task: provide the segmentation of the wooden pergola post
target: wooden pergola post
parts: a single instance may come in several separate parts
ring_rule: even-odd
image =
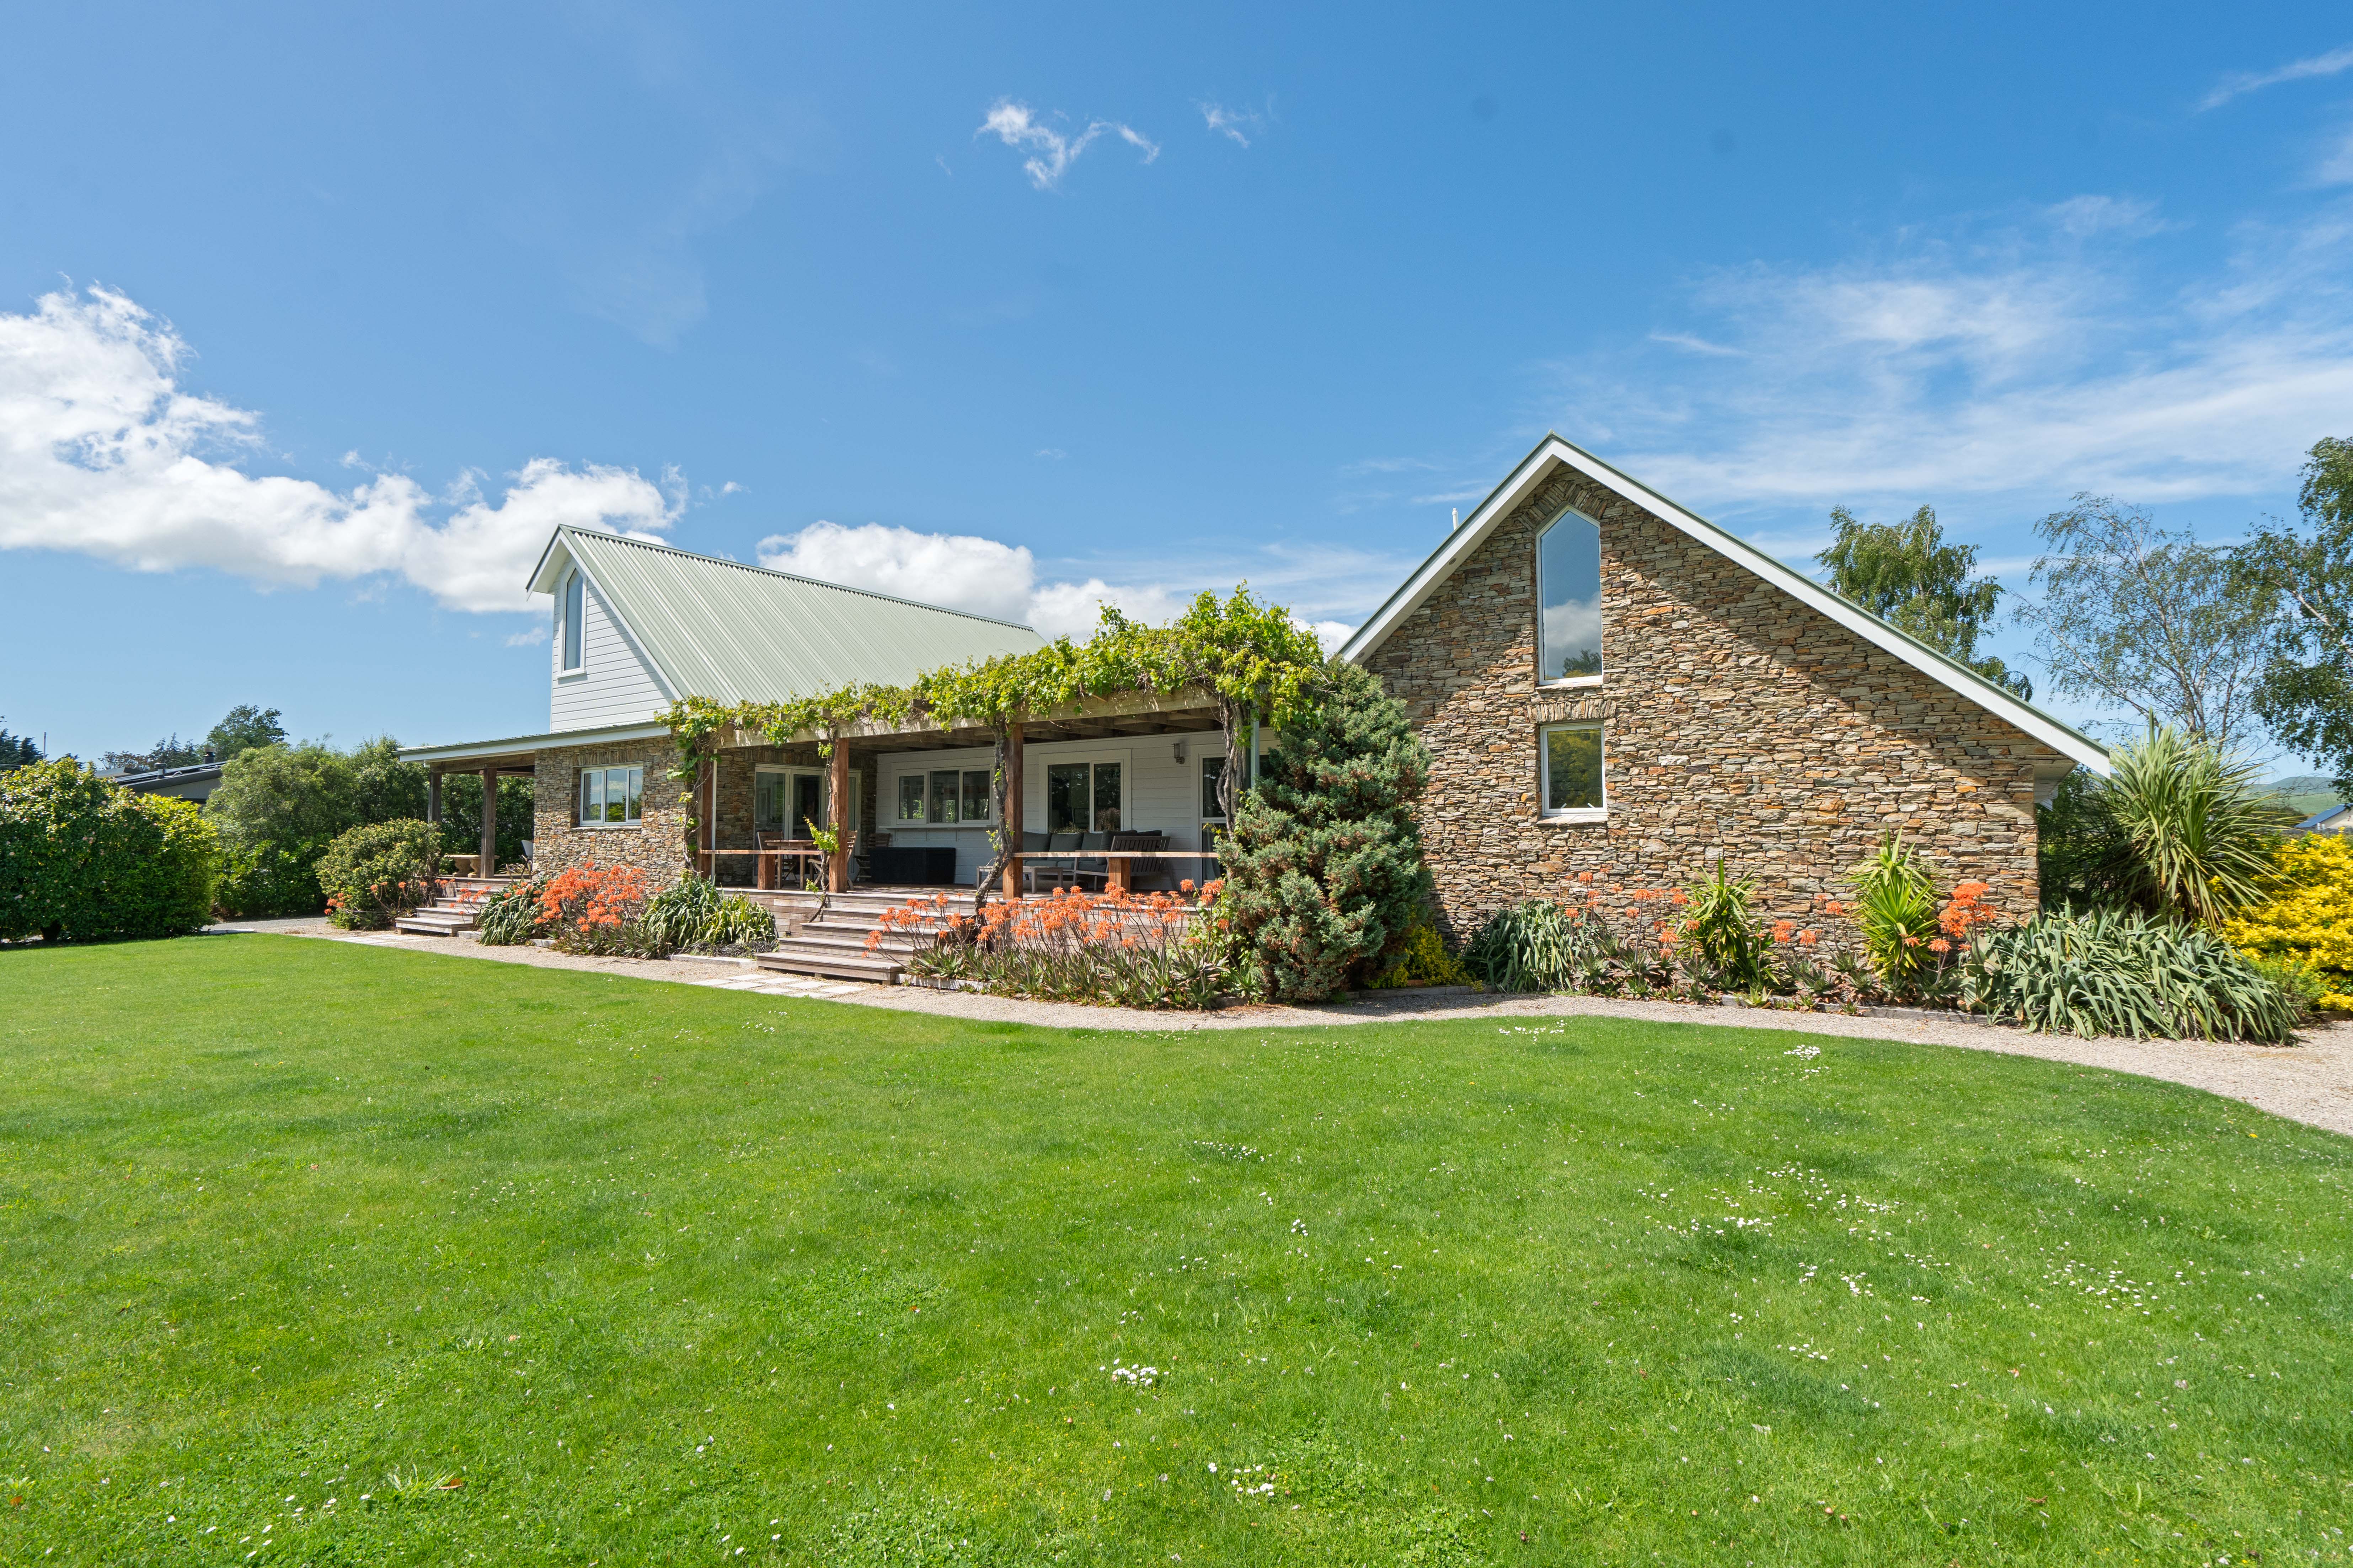
[[[849,825],[855,812],[855,804],[849,800],[849,761],[847,744],[838,737],[831,747],[828,774],[828,816],[835,834],[835,848],[828,858],[828,882],[829,892],[847,892],[849,884],[849,867],[851,846]]]
[[[716,820],[719,783],[717,756],[705,758],[699,766],[700,817],[702,849],[697,858],[699,874],[707,879],[715,879],[715,856],[717,831]]]
[[[1003,772],[1003,797],[998,803],[999,826],[1003,839],[1002,896],[1010,900],[1020,898],[1022,888],[1022,863],[1020,859],[1024,808],[1023,760],[1023,726],[1018,721],[1007,726]]]
[[[438,826],[441,821],[441,789],[442,774],[438,769],[428,771],[427,783],[427,819],[428,823]]]
[[[496,847],[498,773],[494,766],[481,769],[482,802],[480,824],[479,876],[489,877],[496,874]]]

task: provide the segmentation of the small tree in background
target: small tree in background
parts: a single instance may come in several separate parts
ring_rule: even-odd
[[[205,807],[218,828],[228,854],[220,895],[222,905],[233,914],[249,918],[317,913],[325,905],[316,869],[320,858],[337,836],[358,825],[421,818],[427,806],[423,768],[398,761],[396,742],[385,736],[342,752],[319,742],[255,745],[227,763],[220,784]]]
[[[1996,579],[1975,577],[1976,546],[1945,543],[1933,507],[1923,505],[1907,520],[1892,524],[1865,524],[1842,506],[1830,513],[1836,537],[1815,559],[1831,573],[1829,586],[1883,619],[2025,700],[2032,697],[2031,681],[2022,673],[2010,671],[1998,656],[1977,654],[1977,640],[1991,626],[2003,590]]]
[[[1232,831],[1220,854],[1226,886],[1218,908],[1229,925],[1238,962],[1275,999],[1306,1001],[1326,999],[1401,945],[1433,895],[1412,811],[1427,785],[1430,758],[1400,703],[1386,694],[1377,676],[1336,660],[1328,668],[1329,691],[1322,706],[1282,731],[1280,747],[1264,756],[1262,778],[1235,800]]]
[[[12,735],[4,727],[0,727],[0,774],[43,760],[43,754],[38,745],[31,737]]]
[[[248,703],[236,706],[208,732],[205,743],[214,761],[224,764],[238,754],[256,746],[284,743],[290,739],[280,721],[280,710],[275,708],[263,710]]]
[[[2160,529],[2147,511],[2100,497],[2079,494],[2069,510],[2049,515],[2034,525],[2048,551],[2034,563],[2033,579],[2044,587],[2042,600],[2021,607],[2018,616],[2036,628],[2038,645],[2059,693],[2127,707],[2151,725],[2175,725],[2227,753],[2242,746],[2255,727],[2254,696],[2274,628],[2273,600],[2267,590],[2233,583],[2231,558],[2189,533]]]
[[[2218,748],[2169,727],[2153,726],[2143,739],[2117,750],[2102,802],[2116,831],[2119,867],[2113,879],[2138,908],[2152,915],[2211,925],[2260,901],[2278,837],[2257,788],[2257,766],[2230,760]]]
[[[2306,531],[2260,526],[2232,555],[2233,585],[2252,601],[2275,601],[2280,608],[2253,705],[2281,742],[2327,767],[2339,792],[2353,793],[2353,441],[2331,437],[2316,442],[2308,453],[2298,500]]]

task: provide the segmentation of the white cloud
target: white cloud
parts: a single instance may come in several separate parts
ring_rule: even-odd
[[[1353,627],[1329,612],[1361,614],[1401,581],[1406,566],[1393,558],[1345,548],[1263,546],[1248,560],[1207,567],[1198,555],[1173,562],[1137,561],[1124,581],[1112,582],[1098,573],[1043,583],[1030,550],[978,536],[934,534],[876,522],[850,527],[822,521],[797,532],[761,541],[758,563],[771,569],[1029,625],[1047,637],[1068,635],[1082,640],[1094,630],[1105,603],[1146,624],[1164,624],[1180,614],[1203,586],[1226,594],[1247,576],[1259,599],[1290,603],[1297,618],[1330,645]]]
[[[1715,357],[1741,357],[1741,350],[1713,342],[1689,333],[1667,331],[1654,331],[1648,335],[1651,341]]]
[[[1886,254],[1819,269],[1754,267],[1715,275],[1693,292],[1692,310],[1713,320],[1705,338],[1738,351],[1696,365],[1639,350],[1615,366],[1588,356],[1561,369],[1560,429],[1609,446],[1614,459],[1674,496],[1737,507],[1962,494],[2060,496],[2090,488],[2149,500],[2258,491],[2280,484],[2314,437],[2337,427],[2353,401],[2353,300],[2341,277],[2342,248],[2353,236],[2353,206],[2324,211],[2292,228],[2244,230],[2230,264],[2188,280],[2153,281],[2154,262],[2136,247],[2161,228],[2139,204],[2076,201],[2001,231],[1905,237]]]
[[[510,635],[504,640],[504,645],[510,647],[525,647],[546,643],[551,640],[551,627],[547,623],[542,622],[525,630]]]
[[[1253,111],[1234,110],[1212,101],[1199,101],[1195,105],[1203,116],[1207,129],[1212,132],[1225,136],[1242,147],[1250,146],[1250,137],[1261,130],[1264,121],[1261,115]]]
[[[144,572],[207,567],[262,584],[311,587],[323,580],[393,576],[410,582],[455,609],[486,611],[532,608],[522,583],[557,522],[654,537],[671,524],[683,504],[682,480],[667,473],[661,487],[628,469],[532,459],[492,505],[470,474],[438,499],[406,475],[380,473],[345,492],[292,477],[248,474],[227,458],[258,450],[259,419],[253,413],[183,390],[178,379],[190,350],[174,329],[116,291],[93,287],[85,294],[48,293],[26,314],[0,313],[0,547],[69,550]]]
[[[1113,585],[1097,577],[1083,582],[1050,584],[1036,592],[1028,618],[1032,626],[1047,637],[1067,635],[1082,641],[1099,626],[1101,606],[1109,603],[1131,619],[1155,625],[1166,624],[1181,613],[1193,596],[1156,584]]]
[[[1328,656],[1336,650],[1356,628],[1354,623],[1325,620],[1322,621],[1296,623],[1315,635],[1324,653]]]
[[[2353,46],[2298,60],[2266,72],[2238,72],[2225,76],[2198,106],[2202,111],[2215,109],[2243,94],[2288,81],[2334,76],[2353,68]]]
[[[2353,184],[2353,127],[2339,132],[2336,144],[2325,153],[2314,172],[2314,182],[2323,185]]]
[[[793,533],[762,539],[757,548],[758,563],[770,569],[1006,620],[1027,620],[1037,571],[1029,550],[976,536],[920,533],[909,529],[876,523],[850,527],[821,521]]]
[[[1006,145],[1032,153],[1022,164],[1036,189],[1051,190],[1091,143],[1104,132],[1111,132],[1144,153],[1143,162],[1148,164],[1156,159],[1160,147],[1127,125],[1109,121],[1094,120],[1075,136],[1068,136],[1037,119],[1028,106],[1005,98],[990,107],[976,135],[995,132]]]

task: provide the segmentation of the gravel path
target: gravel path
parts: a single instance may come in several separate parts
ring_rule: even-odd
[[[1018,1022],[1046,1026],[1160,1032],[1468,1018],[1611,1017],[1914,1042],[2043,1058],[2176,1082],[2241,1100],[2270,1113],[2341,1133],[2353,1134],[2353,1023],[2317,1026],[2291,1047],[2038,1036],[1956,1016],[1918,1019],[1791,1013],[1573,996],[1494,998],[1477,994],[1398,994],[1320,1007],[1251,1006],[1203,1015],[1151,1012],[804,978],[761,970],[745,961],[684,958],[653,961],[574,956],[526,946],[485,948],[471,940],[340,931],[318,919],[237,922],[211,930],[277,933],[786,996],[811,997],[967,1019]]]

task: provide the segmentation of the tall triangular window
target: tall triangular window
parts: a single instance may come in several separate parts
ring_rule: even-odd
[[[1538,544],[1540,681],[1546,683],[1602,676],[1602,626],[1599,533],[1597,522],[1572,509],[1566,509],[1541,531]]]

